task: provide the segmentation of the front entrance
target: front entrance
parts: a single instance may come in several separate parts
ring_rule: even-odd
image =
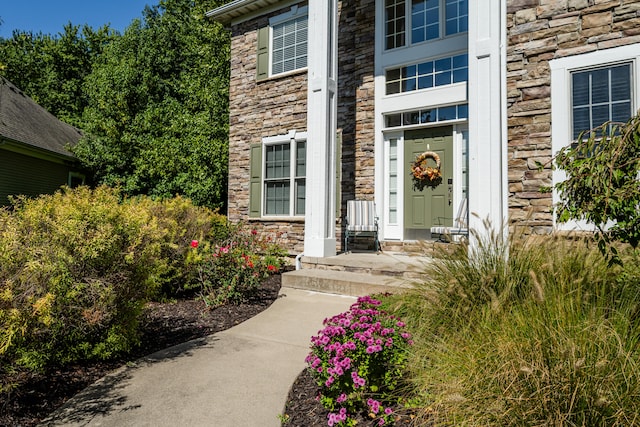
[[[412,164],[418,156],[427,151],[433,151],[440,157],[441,165],[442,182],[434,188],[428,186],[421,190],[415,188],[413,180],[409,175],[404,180],[404,227],[409,234],[417,234],[424,235],[423,230],[429,230],[432,225],[452,225],[454,189],[453,156],[453,127],[448,125],[443,127],[429,128],[405,131],[404,136],[404,156],[405,170],[410,171]],[[435,166],[435,162],[428,158],[429,166]]]

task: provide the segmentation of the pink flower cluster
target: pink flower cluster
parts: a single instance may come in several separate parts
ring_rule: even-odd
[[[366,400],[366,407],[369,413],[379,416],[378,425],[384,425],[393,412],[391,408],[385,408],[379,400],[373,398],[373,391],[380,393],[384,391],[389,365],[398,360],[405,360],[395,356],[412,343],[410,333],[402,331],[406,324],[378,309],[381,302],[369,296],[359,298],[350,310],[325,320],[323,329],[311,339],[312,350],[306,359],[313,375],[324,388],[321,393],[325,406],[330,410],[328,426],[341,425],[348,417],[348,412],[358,410],[358,403],[353,401],[362,398],[363,394],[372,396]]]

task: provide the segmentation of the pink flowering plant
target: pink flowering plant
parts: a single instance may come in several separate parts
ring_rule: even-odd
[[[198,280],[201,290],[202,297],[206,304],[213,307],[228,304],[238,304],[242,302],[253,292],[258,289],[262,281],[271,274],[277,273],[284,266],[285,252],[269,238],[262,236],[255,230],[247,230],[240,225],[233,230],[225,241],[212,245],[202,245],[195,240],[191,242],[192,251],[201,251],[196,258],[198,265]]]
[[[399,319],[380,309],[381,301],[370,296],[359,297],[348,311],[325,320],[324,327],[317,336],[312,337],[312,350],[306,359],[311,374],[320,387],[320,399],[323,406],[329,410],[328,426],[352,426],[356,424],[355,415],[363,412],[376,421],[378,425],[391,425],[394,420],[394,413],[391,406],[398,402],[393,393],[401,382],[409,348],[412,343],[411,336],[405,329],[405,324]]]

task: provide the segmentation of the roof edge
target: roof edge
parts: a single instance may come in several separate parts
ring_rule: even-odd
[[[233,0],[231,2],[205,13],[206,17],[216,21],[228,27],[232,24],[239,23],[267,13],[275,8],[285,7],[291,4],[299,3],[303,0]]]

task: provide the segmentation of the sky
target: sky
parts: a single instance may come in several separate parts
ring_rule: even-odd
[[[70,20],[73,25],[81,25],[87,24],[96,29],[108,23],[110,27],[122,33],[132,20],[140,17],[146,4],[153,5],[157,4],[158,0],[4,0],[0,0],[0,37],[10,38],[14,30],[21,30],[54,35],[63,32],[63,28]]]

